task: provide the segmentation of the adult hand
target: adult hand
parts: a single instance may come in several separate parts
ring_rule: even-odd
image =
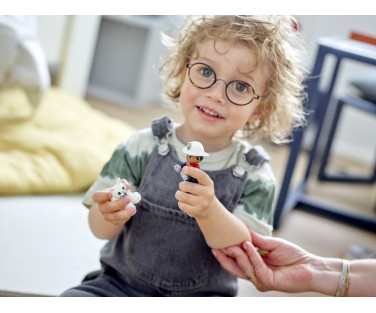
[[[315,257],[301,248],[291,243],[279,238],[267,237],[251,232],[253,244],[247,241],[242,244],[243,249],[238,246],[226,248],[227,255],[221,251],[216,249],[212,249],[213,253],[220,264],[230,273],[238,277],[249,280],[255,285],[258,290],[263,291],[275,290],[287,292],[300,292],[309,291],[312,284],[313,273],[311,264],[314,261]],[[266,254],[260,255],[255,247],[267,251]]]

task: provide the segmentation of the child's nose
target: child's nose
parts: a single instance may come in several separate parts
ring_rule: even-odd
[[[225,92],[226,84],[223,80],[219,79],[218,79],[215,84],[208,89],[207,90],[207,96],[214,101],[218,103],[224,104],[226,100],[226,96]]]

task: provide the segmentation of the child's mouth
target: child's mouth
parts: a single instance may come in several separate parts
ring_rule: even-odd
[[[201,112],[210,117],[214,118],[223,119],[223,117],[218,114],[203,107],[201,107],[197,106],[197,107]]]

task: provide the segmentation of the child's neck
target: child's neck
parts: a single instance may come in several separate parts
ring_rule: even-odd
[[[209,138],[205,136],[191,132],[187,131],[187,130],[184,126],[184,124],[183,124],[176,127],[175,132],[177,139],[185,145],[189,142],[192,141],[198,141],[202,143],[205,148],[206,153],[207,152],[216,152],[224,149],[229,146],[232,142],[232,137],[228,138],[221,137],[219,138]]]

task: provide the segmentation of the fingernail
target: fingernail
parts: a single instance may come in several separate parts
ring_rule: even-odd
[[[132,214],[136,213],[136,208],[133,206],[132,206],[128,208],[129,212]]]
[[[215,257],[216,255],[217,257],[217,255],[216,251],[212,250],[211,251]]]
[[[226,247],[226,251],[229,255],[233,255],[232,251],[227,248]]]
[[[184,168],[183,166],[182,172],[186,174],[187,174],[188,170],[186,166]]]
[[[122,198],[121,198],[124,203],[126,204],[130,203],[130,199],[128,197],[124,197]]]
[[[244,250],[247,250],[250,246],[250,242],[248,241],[244,242],[243,242],[242,246]]]

